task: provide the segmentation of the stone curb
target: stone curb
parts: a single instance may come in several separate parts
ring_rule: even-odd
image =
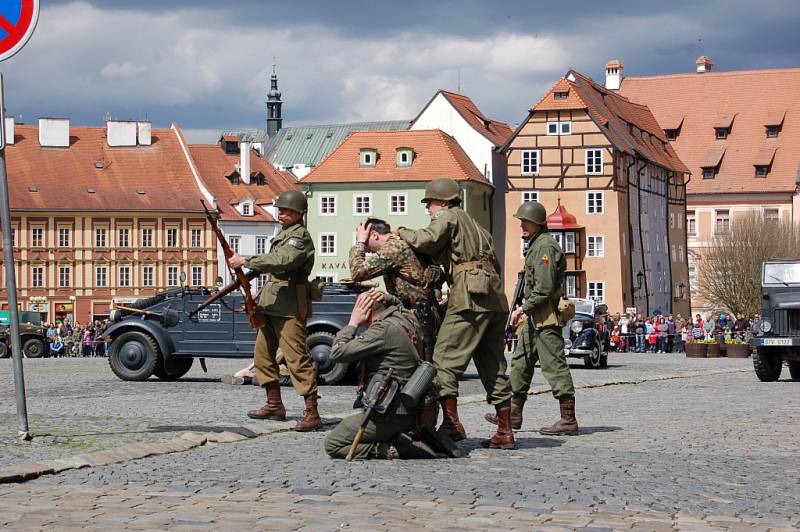
[[[109,449],[80,454],[66,458],[36,462],[24,462],[0,468],[0,483],[19,483],[34,479],[44,475],[57,474],[67,470],[102,466],[149,457],[185,451],[209,444],[230,443],[291,431],[295,425],[294,421],[272,423],[269,427],[263,427],[255,423],[250,423],[218,432],[186,432],[170,440],[150,443],[140,442],[131,442]],[[725,370],[698,371],[671,375],[660,375],[638,379],[579,385],[575,389],[588,389],[624,385],[636,385],[645,383],[724,374],[750,372],[750,369],[729,369]],[[459,404],[466,405],[482,403],[486,401],[485,395],[475,394],[459,398]],[[354,410],[333,414],[323,419],[323,424],[334,424],[333,418],[343,418],[353,414]],[[548,386],[540,386],[530,391],[528,395],[541,395],[552,391]]]

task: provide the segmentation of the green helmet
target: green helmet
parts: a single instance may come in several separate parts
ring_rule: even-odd
[[[526,220],[541,225],[546,225],[546,211],[543,205],[536,201],[528,201],[520,205],[514,217],[522,220]]]
[[[438,200],[451,201],[460,200],[461,189],[456,181],[450,178],[442,177],[432,181],[425,187],[425,194],[422,203],[424,203],[430,200]]]
[[[289,209],[297,212],[304,213],[307,211],[307,200],[305,196],[302,192],[295,190],[289,190],[280,194],[274,204],[275,207]]]

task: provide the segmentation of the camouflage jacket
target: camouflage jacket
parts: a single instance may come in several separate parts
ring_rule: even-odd
[[[392,235],[384,245],[374,254],[367,256],[365,243],[357,243],[351,248],[349,256],[349,265],[351,276],[354,281],[365,281],[382,275],[388,292],[404,301],[413,303],[420,299],[427,300],[431,291],[424,287],[425,268],[419,258],[409,245],[397,236]]]

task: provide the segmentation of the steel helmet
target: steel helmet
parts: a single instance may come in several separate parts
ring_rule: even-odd
[[[422,203],[432,200],[455,201],[460,199],[461,190],[457,182],[451,178],[443,177],[432,181],[426,186],[424,196]]]
[[[528,201],[522,204],[521,204],[514,216],[519,219],[529,221],[539,225],[546,225],[546,211],[543,205],[536,201]]]
[[[275,207],[289,209],[298,212],[303,213],[307,212],[307,200],[305,196],[302,192],[295,190],[289,190],[280,194],[274,204]]]

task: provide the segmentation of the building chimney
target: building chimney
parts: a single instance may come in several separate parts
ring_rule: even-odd
[[[4,129],[5,137],[5,143],[8,145],[14,145],[15,125],[15,119],[12,117],[5,117],[5,131]]]
[[[696,61],[696,72],[701,73],[712,72],[713,63],[712,59],[707,56],[700,56]]]
[[[608,62],[605,68],[605,87],[610,90],[619,90],[620,88],[623,77],[623,70],[624,66],[620,61],[615,59]]]
[[[69,147],[69,118],[56,118],[44,117],[39,119],[39,142],[41,147]]]
[[[250,154],[251,150],[250,148],[251,142],[242,140],[240,143],[240,158],[239,171],[241,180],[246,184],[250,184]]]
[[[141,121],[137,123],[138,135],[138,144],[144,146],[148,146],[152,144],[151,135],[151,131],[152,129],[150,121]]]
[[[108,120],[106,123],[107,135],[107,142],[109,147],[128,147],[137,145],[137,122],[131,121]]]

